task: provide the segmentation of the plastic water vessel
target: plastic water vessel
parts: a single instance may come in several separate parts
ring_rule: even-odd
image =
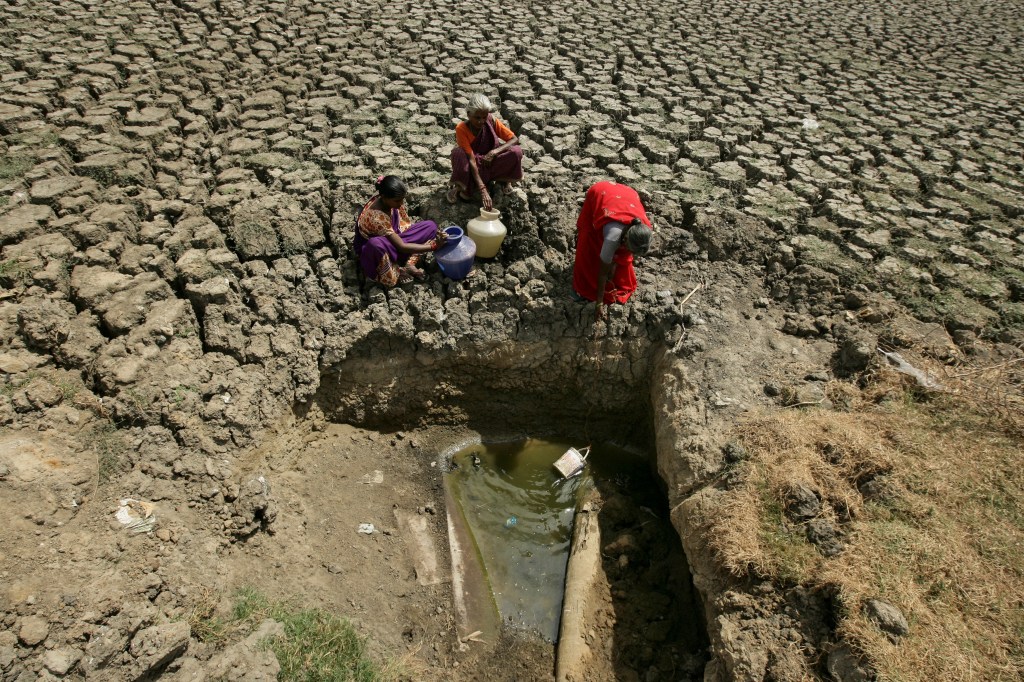
[[[476,244],[477,251],[476,256],[480,258],[492,258],[496,256],[507,233],[507,229],[500,220],[501,212],[496,210],[489,210],[481,208],[479,217],[469,221],[466,227],[466,233]]]
[[[444,229],[447,239],[444,245],[435,252],[435,259],[444,275],[453,280],[461,280],[467,276],[472,268],[477,250],[477,246],[471,238],[465,235],[464,231],[458,226],[452,225]]]

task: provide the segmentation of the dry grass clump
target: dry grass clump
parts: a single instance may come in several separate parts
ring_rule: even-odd
[[[217,595],[211,588],[203,588],[194,601],[188,614],[187,619],[192,635],[198,640],[205,643],[222,644],[230,633],[229,623],[216,614],[218,599]]]
[[[1024,442],[1024,411],[1005,408],[1020,401],[1019,384],[1003,381],[997,394],[946,373],[944,380],[951,393],[924,394],[905,378],[884,368],[864,391],[845,385],[834,386],[834,402],[847,404],[847,412],[791,411],[755,418],[738,428],[749,455],[735,486],[724,492],[717,517],[708,521],[708,543],[723,567],[739,577],[751,572],[779,583],[828,586],[836,595],[840,616],[836,634],[864,654],[883,680],[1015,680],[1024,677]],[[806,539],[806,525],[786,515],[787,500],[799,485],[814,491],[822,502],[820,515],[839,529],[844,551],[828,558]],[[863,607],[872,598],[895,605],[906,617],[911,630],[903,638],[889,637],[865,615]]]

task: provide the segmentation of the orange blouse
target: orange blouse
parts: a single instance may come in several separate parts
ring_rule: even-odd
[[[464,150],[470,158],[474,158],[474,152],[472,148],[472,144],[476,137],[470,128],[467,122],[463,121],[458,124],[455,132],[457,145]],[[496,134],[504,143],[510,140],[516,135],[496,117],[492,116],[493,121]]]
[[[358,219],[358,224],[360,231],[364,238],[368,239],[378,236],[382,236],[393,232],[390,214],[372,207],[379,197],[375,196],[363,207]],[[412,223],[404,203],[399,209],[399,234],[405,231]]]

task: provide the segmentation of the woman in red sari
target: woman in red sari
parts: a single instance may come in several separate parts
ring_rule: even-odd
[[[488,98],[480,93],[470,97],[466,110],[467,120],[458,124],[456,128],[456,146],[451,153],[452,175],[446,200],[454,204],[457,198],[469,201],[475,191],[479,191],[483,207],[489,210],[494,207],[487,185],[492,181],[502,183],[502,190],[506,195],[512,191],[512,184],[522,178],[522,149],[519,145],[518,137],[491,113],[492,106]]]
[[[596,302],[596,320],[604,319],[603,304],[625,303],[638,287],[633,266],[633,255],[644,255],[649,250],[653,229],[637,192],[628,186],[602,180],[589,188],[577,222],[577,241],[573,277],[573,289],[578,298]]]

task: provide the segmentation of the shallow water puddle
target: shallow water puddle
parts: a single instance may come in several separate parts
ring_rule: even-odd
[[[590,465],[579,475],[564,481],[552,465],[574,443],[556,440],[529,439],[525,441],[479,444],[462,449],[453,455],[448,476],[451,489],[469,528],[499,612],[506,625],[534,631],[553,643],[557,637],[577,492],[592,484]],[[596,470],[603,473],[616,449],[596,446],[589,462],[604,462]]]

